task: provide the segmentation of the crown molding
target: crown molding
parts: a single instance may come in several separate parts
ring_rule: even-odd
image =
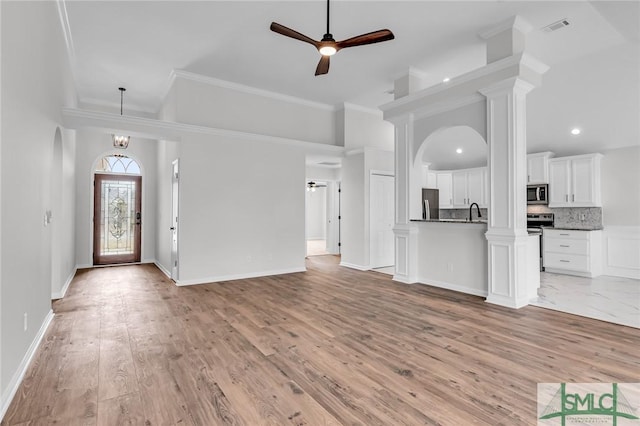
[[[372,114],[377,116],[382,117],[382,111],[378,109],[372,108],[367,107],[351,103],[345,102],[343,102],[342,106],[338,109],[350,110],[354,110],[366,113]]]
[[[477,92],[466,97],[454,99],[450,101],[439,103],[423,108],[416,109],[414,112],[414,120],[419,120],[448,111],[453,111],[472,104],[480,102],[485,102],[486,98],[481,93]]]
[[[191,134],[203,134],[283,145],[300,148],[308,152],[342,156],[345,147],[259,134],[173,122],[164,121],[151,118],[129,116],[71,108],[62,108],[64,126],[68,129],[95,128],[100,129],[108,133],[119,132],[126,132],[132,136],[180,142],[183,136]]]
[[[201,83],[217,87],[224,88],[241,92],[292,103],[333,112],[336,110],[334,106],[327,104],[308,100],[296,97],[245,85],[198,74],[182,70],[174,70],[170,75],[170,83],[173,84],[175,79],[178,78]]]
[[[84,109],[81,104],[87,105],[94,105],[100,107],[104,107],[111,108],[115,110],[119,109],[120,105],[117,103],[110,102],[103,99],[89,98],[80,98],[78,101],[80,105],[80,109]],[[145,114],[146,116],[150,116],[151,119],[157,117],[158,111],[153,110],[149,109],[139,108],[135,106],[127,106],[126,109],[128,111],[132,111]]]

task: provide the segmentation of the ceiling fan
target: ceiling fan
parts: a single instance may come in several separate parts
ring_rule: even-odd
[[[271,23],[270,29],[275,32],[313,45],[322,55],[315,72],[316,76],[328,73],[330,62],[330,57],[340,50],[345,48],[366,45],[390,40],[394,39],[394,35],[390,30],[386,29],[376,31],[364,34],[340,41],[336,41],[330,32],[329,25],[329,0],[327,0],[327,31],[319,42],[305,35],[275,22]]]

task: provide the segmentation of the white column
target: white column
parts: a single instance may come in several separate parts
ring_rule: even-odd
[[[488,243],[488,302],[514,308],[518,308],[527,305],[531,296],[529,289],[527,273],[528,263],[528,236],[526,228],[526,167],[526,95],[535,86],[517,77],[500,82],[480,91],[487,99],[487,131],[490,208],[488,229],[486,236]]]
[[[417,283],[417,227],[410,225],[410,197],[412,166],[413,117],[409,116],[394,122],[395,128],[395,225],[393,230],[395,239],[395,273],[393,280],[405,283]]]

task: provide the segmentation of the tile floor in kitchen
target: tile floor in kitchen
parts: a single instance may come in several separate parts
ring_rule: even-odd
[[[567,275],[541,272],[541,285],[538,293],[539,297],[531,305],[560,311],[623,325],[640,328],[640,280],[607,276],[601,276],[594,278],[585,278]],[[373,269],[375,271],[390,274],[394,273],[394,267]]]
[[[545,272],[541,272],[541,285],[538,291],[539,298],[531,305],[547,308],[633,327],[640,328],[640,280],[626,278],[606,276],[600,276],[593,278],[585,278]]]

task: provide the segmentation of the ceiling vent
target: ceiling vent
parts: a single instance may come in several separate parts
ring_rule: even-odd
[[[336,162],[321,162],[316,164],[319,165],[331,167],[335,167],[340,165],[340,163]]]
[[[562,28],[566,27],[570,25],[570,24],[567,18],[560,20],[550,24],[541,29],[545,32],[551,32],[556,31]]]

